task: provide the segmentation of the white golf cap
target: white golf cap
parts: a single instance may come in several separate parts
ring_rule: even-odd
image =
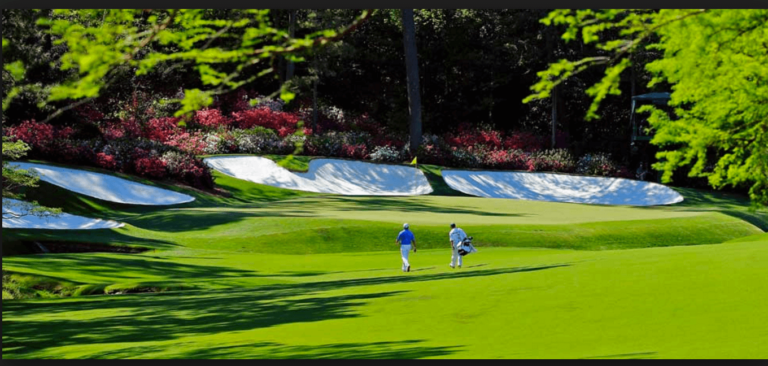
[[[409,224],[408,223],[404,223],[403,226],[404,229],[408,229],[409,228]]]

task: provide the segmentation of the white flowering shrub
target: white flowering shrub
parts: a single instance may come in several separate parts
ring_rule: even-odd
[[[403,160],[403,156],[401,152],[396,147],[390,146],[376,146],[373,151],[370,155],[370,160],[378,162],[399,162]]]

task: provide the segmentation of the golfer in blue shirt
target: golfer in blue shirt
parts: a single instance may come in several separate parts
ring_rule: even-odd
[[[403,226],[403,230],[399,233],[395,242],[400,244],[401,255],[403,264],[401,269],[405,272],[410,272],[410,266],[408,258],[411,247],[413,247],[413,251],[416,252],[416,241],[413,233],[409,229],[409,224],[404,222]]]

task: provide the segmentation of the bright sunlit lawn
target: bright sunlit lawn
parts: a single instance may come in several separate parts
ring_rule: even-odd
[[[196,197],[196,202],[172,207],[132,207],[91,199],[45,183],[28,195],[43,204],[64,207],[67,212],[127,222],[125,228],[93,231],[3,230],[4,291],[3,296],[3,358],[673,358],[768,358],[768,240],[765,232],[768,220],[764,213],[748,211],[746,200],[721,194],[679,189],[687,200],[678,205],[650,208],[601,206],[465,197],[438,185],[439,167],[425,167],[436,194],[416,197],[345,197],[288,191],[217,175],[217,184],[232,195],[218,197],[170,186]],[[96,253],[26,254],[22,241],[49,240],[137,246],[151,249],[139,254]],[[465,257],[464,268],[450,269],[449,222],[455,222],[473,236],[480,252]],[[395,238],[403,222],[409,222],[417,238],[418,252],[411,254],[412,272],[402,273]]]

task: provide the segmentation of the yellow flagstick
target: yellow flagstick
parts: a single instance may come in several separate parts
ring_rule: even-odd
[[[417,158],[416,156],[410,164],[411,165],[415,165],[417,168]]]

